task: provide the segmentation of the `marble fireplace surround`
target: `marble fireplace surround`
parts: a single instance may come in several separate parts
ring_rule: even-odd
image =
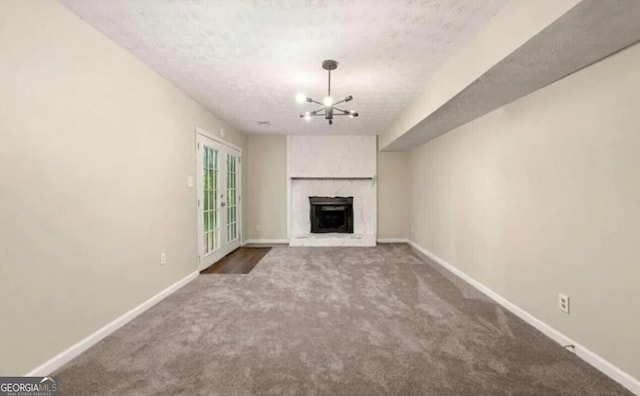
[[[288,137],[287,143],[288,151],[288,208],[289,242],[290,246],[375,246],[377,233],[377,211],[376,156],[377,144],[375,136],[347,136],[343,135],[313,136],[294,135]],[[354,227],[354,234],[333,233],[311,234],[309,196],[346,197],[353,197]]]

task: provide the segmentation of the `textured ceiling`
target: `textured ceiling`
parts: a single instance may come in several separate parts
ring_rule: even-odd
[[[482,76],[387,147],[384,150],[405,150],[432,139],[536,90],[607,56],[640,40],[640,0],[584,0],[489,70]]]
[[[176,0],[61,0],[66,6],[117,43],[128,49],[149,66],[236,128],[252,133],[316,133],[375,134],[384,132],[399,114],[424,87],[424,82],[446,59],[472,39],[480,29],[508,0],[383,0],[379,1],[361,0],[348,1],[330,0],[234,0],[230,1]],[[355,98],[348,106],[360,112],[360,118],[338,118],[332,127],[320,117],[306,124],[297,116],[300,112],[313,109],[310,105],[298,105],[293,98],[298,90],[321,101],[326,92],[326,72],[320,67],[323,59],[337,59],[341,65],[332,75],[332,91],[337,98],[351,94]],[[271,126],[260,126],[257,121],[270,121]]]

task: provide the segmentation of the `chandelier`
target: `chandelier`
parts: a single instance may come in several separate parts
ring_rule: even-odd
[[[342,100],[334,103],[333,99],[331,96],[331,71],[337,69],[338,62],[334,60],[326,60],[322,62],[322,68],[328,71],[328,93],[321,103],[302,93],[298,93],[296,96],[296,101],[301,104],[306,102],[321,105],[322,107],[314,111],[308,111],[300,114],[300,118],[303,118],[306,122],[310,121],[313,116],[323,116],[328,121],[329,125],[333,125],[333,116],[348,116],[352,118],[360,116],[355,110],[344,110],[336,106],[350,101],[354,98],[350,95],[346,97]]]

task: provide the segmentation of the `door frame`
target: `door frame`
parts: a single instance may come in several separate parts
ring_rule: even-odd
[[[243,194],[242,171],[243,170],[242,157],[242,148],[221,138],[202,128],[196,126],[194,137],[195,167],[195,188],[196,192],[194,205],[196,214],[197,264],[198,272],[205,268],[200,268],[201,254],[201,239],[199,235],[200,230],[198,216],[200,216],[198,202],[201,192],[199,187],[198,170],[200,165],[198,162],[198,135],[203,136],[231,149],[238,151],[239,154],[236,174],[237,180],[237,184],[236,189],[238,197],[238,230],[239,246],[244,246],[243,219],[243,202],[242,198]]]

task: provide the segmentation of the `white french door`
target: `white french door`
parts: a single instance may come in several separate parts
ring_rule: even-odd
[[[215,140],[202,134],[197,133],[197,167],[198,221],[198,238],[199,270],[205,269],[226,255],[240,246],[241,233],[240,192],[240,169],[241,161],[240,151]]]

